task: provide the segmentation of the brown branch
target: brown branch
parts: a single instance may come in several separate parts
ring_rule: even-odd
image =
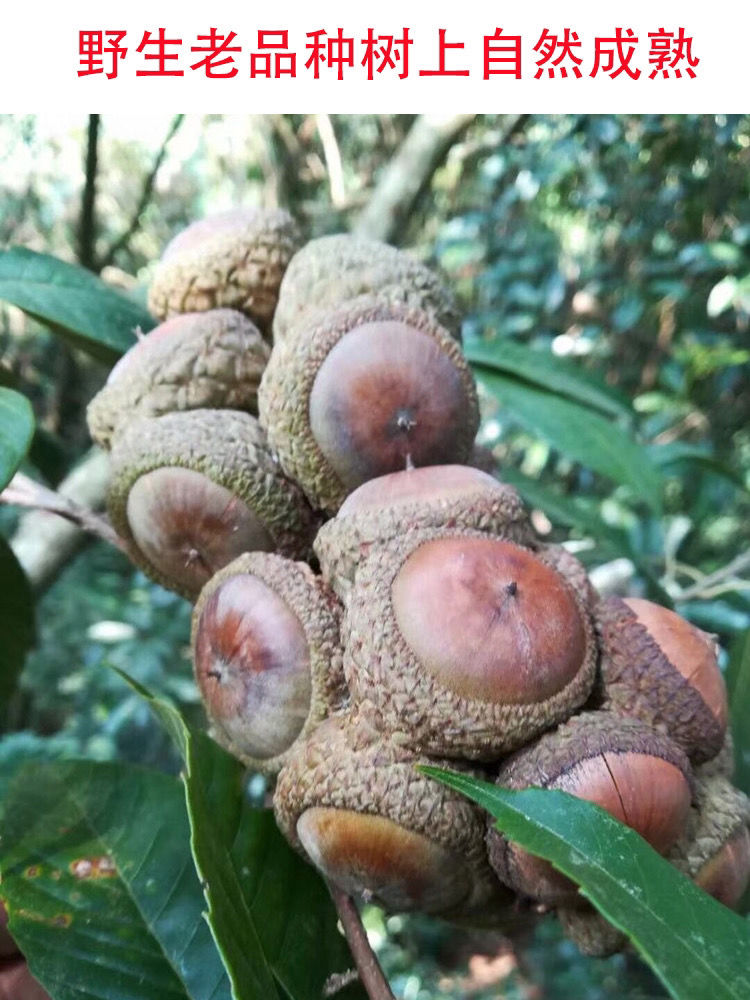
[[[126,552],[126,546],[116,533],[107,519],[68,497],[55,492],[38,483],[22,473],[17,473],[10,483],[0,495],[0,502],[53,514],[66,519],[84,531],[97,537]]]
[[[151,170],[144,180],[139,201],[129,224],[122,234],[113,241],[110,246],[103,254],[98,264],[99,271],[113,262],[117,254],[127,246],[140,225],[141,218],[151,199],[155,185],[156,179],[165,157],[168,145],[180,127],[184,119],[184,114],[176,114],[173,119],[154,160]]]
[[[362,984],[371,1000],[395,1000],[387,980],[371,947],[358,910],[352,898],[339,888],[329,884],[329,890],[334,902],[348,943],[357,967]]]
[[[78,258],[81,265],[95,271],[96,214],[95,210],[97,173],[98,169],[98,143],[100,120],[99,114],[90,114],[88,118],[87,141],[85,163],[85,180],[82,198],[78,237]]]
[[[454,143],[477,116],[469,115],[422,115],[417,118],[401,145],[381,174],[369,202],[354,226],[354,231],[359,235],[388,242],[398,242],[399,237],[419,197]]]
[[[11,547],[35,591],[42,592],[51,584],[62,569],[86,541],[87,534],[81,527],[68,520],[43,510],[28,510],[21,518],[17,529],[11,540]],[[97,448],[92,448],[57,487],[57,494],[91,510],[101,510],[104,505],[109,472],[108,456]]]

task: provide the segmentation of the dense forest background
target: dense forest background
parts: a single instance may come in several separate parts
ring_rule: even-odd
[[[355,229],[406,247],[445,271],[464,309],[467,350],[488,349],[513,361],[515,349],[532,348],[599,376],[622,399],[624,416],[611,412],[612,427],[624,424],[660,477],[658,503],[613,473],[618,443],[614,436],[597,455],[582,453],[582,438],[528,372],[528,392],[516,393],[487,366],[477,363],[485,415],[481,439],[493,452],[497,474],[517,486],[534,509],[535,528],[550,539],[567,541],[605,592],[646,593],[720,636],[730,687],[741,673],[750,608],[750,118],[737,116],[333,116],[100,118],[0,117],[0,247],[19,245],[84,265],[115,286],[144,299],[155,261],[171,235],[195,218],[239,204],[285,205],[311,236]],[[0,523],[38,595],[36,643],[5,713],[0,752],[0,794],[19,763],[33,757],[121,759],[177,770],[175,754],[145,705],[110,668],[118,666],[198,719],[200,712],[189,659],[189,605],[146,580],[120,553],[50,516],[0,506]],[[365,916],[397,996],[410,1000],[447,996],[569,997],[658,996],[661,988],[635,960],[584,961],[549,922],[522,940],[460,935],[429,920],[384,917],[374,909]],[[12,385],[33,401],[38,428],[25,472],[94,506],[102,503],[104,466],[87,439],[84,409],[109,369],[58,340],[18,310],[0,302],[0,384]],[[750,725],[735,698],[735,736],[742,752]],[[750,762],[741,755],[738,782],[748,791]],[[519,369],[528,364],[528,351],[519,352]]]

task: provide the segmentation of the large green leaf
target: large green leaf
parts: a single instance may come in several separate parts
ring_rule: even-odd
[[[271,810],[252,808],[243,792],[245,772],[241,765],[204,734],[187,728],[178,712],[166,702],[154,698],[138,685],[132,684],[151,704],[168,729],[185,759],[185,785],[192,832],[192,849],[208,902],[208,919],[232,982],[236,1000],[274,999],[278,996],[295,1000],[320,1000],[327,979],[354,966],[346,942],[337,929],[337,915],[326,886],[316,872],[290,848],[276,826]],[[343,1000],[358,1000],[365,995],[356,984],[336,995]]]
[[[15,473],[30,447],[35,423],[31,405],[25,397],[11,389],[0,387],[0,492],[6,487]]]
[[[0,298],[10,302],[89,353],[106,361],[112,361],[134,344],[136,329],[150,331],[155,322],[146,309],[132,299],[114,290],[89,271],[45,254],[39,254],[20,246],[0,252]]]
[[[178,779],[127,765],[84,761],[27,764],[11,786],[0,827],[2,850],[2,895],[8,905],[11,929],[33,972],[55,1000],[230,1000],[229,983],[203,914],[203,893],[190,856],[189,831],[183,792]]]
[[[467,359],[474,365],[498,371],[549,390],[615,417],[621,417],[632,422],[634,414],[628,398],[596,377],[582,370],[580,366],[567,359],[559,358],[545,350],[534,349],[507,338],[498,338],[493,340],[475,340],[467,342],[464,348]]]
[[[580,885],[580,892],[614,925],[624,931],[676,1000],[747,1000],[750,994],[750,924],[702,891],[660,856],[641,837],[598,806],[558,790],[528,789],[515,792],[463,775],[424,766],[424,772],[476,801],[497,820],[497,827],[512,840],[549,862]]]
[[[0,712],[4,711],[9,697],[15,689],[18,676],[22,668],[25,658],[35,641],[35,620],[33,595],[28,581],[12,550],[4,539],[0,536],[0,592],[3,596],[0,602],[0,634],[2,638],[0,649]]]
[[[745,485],[742,475],[699,447],[686,442],[675,442],[665,445],[653,445],[649,447],[649,452],[654,462],[659,468],[670,469],[675,469],[689,475],[695,470],[707,473],[730,482],[734,485],[744,489]]]
[[[484,370],[480,375],[480,382],[519,423],[542,437],[563,454],[631,489],[637,498],[643,500],[658,514],[661,510],[662,479],[646,450],[618,425],[599,414],[560,396],[504,376]]]

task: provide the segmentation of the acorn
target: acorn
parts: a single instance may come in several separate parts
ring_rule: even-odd
[[[149,308],[161,320],[176,314],[225,307],[236,309],[245,314],[268,336],[283,274],[301,239],[295,220],[286,211],[278,209],[239,208],[196,221],[174,237],[164,251],[155,271],[149,293]]]
[[[342,712],[325,720],[306,741],[296,744],[278,778],[273,802],[278,825],[293,846],[304,853],[328,880],[354,896],[375,901],[392,912],[418,910],[450,918],[467,917],[508,905],[511,896],[500,887],[488,865],[483,844],[483,818],[480,810],[468,800],[416,771],[416,763],[442,763],[414,755],[374,730],[363,711],[354,716]]]
[[[308,558],[317,522],[298,487],[284,477],[271,454],[258,420],[245,413],[229,410],[194,410],[142,419],[127,425],[115,440],[111,456],[111,478],[107,500],[110,519],[119,535],[128,543],[132,558],[152,579],[192,600],[212,575],[243,552],[277,550],[291,558]]]
[[[215,739],[248,767],[269,775],[277,773],[296,741],[305,739],[333,708],[340,706],[346,697],[339,632],[340,607],[333,594],[306,564],[263,551],[243,554],[210,579],[202,590],[192,617],[192,644],[195,675]]]
[[[351,593],[345,630],[344,670],[354,700],[372,702],[378,725],[421,752],[493,761],[566,718],[588,698],[594,679],[597,653],[588,612],[576,592],[548,561],[545,554],[470,530],[431,529],[379,547],[358,569],[356,584]]]
[[[314,507],[335,514],[348,493],[369,479],[413,466],[464,462],[470,454],[479,419],[474,379],[456,341],[426,313],[403,306],[362,299],[327,315],[318,325],[276,344],[258,390],[261,421],[286,473],[300,484]]]
[[[375,548],[397,538],[405,539],[413,530],[448,526],[461,529],[470,528],[527,545],[534,544],[534,533],[520,498],[513,488],[470,466],[450,465],[435,465],[391,473],[365,482],[347,497],[335,517],[324,524],[315,539],[314,546],[324,576],[342,600],[347,600],[358,564]]]
[[[706,892],[728,907],[736,908],[748,887],[750,880],[750,799],[721,775],[701,776],[696,778],[694,802],[685,831],[667,857],[672,863]]]
[[[308,326],[311,314],[321,311],[329,312],[349,300],[365,295],[374,297],[384,304],[395,304],[419,309],[432,317],[453,336],[460,340],[460,316],[453,295],[437,274],[407,252],[383,243],[347,234],[335,234],[311,240],[293,257],[281,283],[278,304],[273,323],[274,343],[282,340],[292,331]]]
[[[254,324],[238,311],[227,309],[218,309],[200,313],[189,313],[171,318],[140,339],[114,366],[104,387],[90,403],[86,414],[91,437],[106,450],[110,448],[112,439],[122,424],[137,418],[158,416],[168,412],[207,408],[240,409],[257,415],[257,391],[261,376],[270,355],[270,349]]]
[[[616,928],[591,906],[587,905],[582,907],[560,907],[557,912],[565,936],[574,942],[582,954],[591,957],[605,958],[623,950],[628,944],[627,936]]]
[[[725,684],[718,664],[716,640],[670,610],[643,599],[611,597],[598,603],[594,616],[601,648],[602,707],[618,714],[637,717],[666,733],[683,748],[693,762],[700,763],[716,755],[722,747],[727,729],[728,710]]]
[[[500,768],[496,784],[513,789],[535,786],[559,789],[597,804],[637,832],[659,852],[665,854],[684,832],[688,820],[692,791],[692,775],[688,761],[682,750],[666,736],[637,719],[621,718],[606,712],[583,712],[510,757]],[[503,836],[495,828],[489,828],[487,838],[489,860],[501,880],[519,893],[547,905],[575,905],[579,900],[577,886],[548,862],[534,856]]]

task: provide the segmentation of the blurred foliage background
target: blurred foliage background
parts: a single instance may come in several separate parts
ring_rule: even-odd
[[[629,428],[663,476],[663,509],[650,508],[631,486],[600,475],[495,393],[491,377],[484,382],[482,442],[492,449],[498,473],[516,484],[534,508],[534,526],[551,540],[566,540],[605,591],[654,594],[720,637],[729,673],[741,670],[750,615],[750,118],[738,116],[526,116],[462,116],[403,215],[391,221],[388,237],[445,270],[464,308],[466,346],[489,343],[497,353],[512,342],[569,360],[579,371],[597,374],[633,408]],[[197,217],[241,203],[284,204],[311,236],[351,229],[371,202],[374,188],[418,124],[413,116],[316,116],[97,118],[0,117],[0,247],[20,245],[84,264],[116,286],[142,296],[161,248],[176,231]],[[189,605],[145,580],[119,554],[96,542],[66,562],[37,603],[37,642],[8,713],[0,746],[0,784],[30,756],[122,758],[173,770],[178,765],[148,710],[109,667],[121,667],[192,714],[200,715],[189,659]],[[654,979],[634,960],[585,961],[548,921],[518,940],[461,935],[431,920],[389,918],[372,909],[366,921],[399,997],[410,1000],[438,997],[641,997],[662,995]],[[33,401],[39,425],[26,472],[54,488],[90,447],[84,420],[86,402],[106,376],[106,368],[78,354],[10,306],[0,305],[0,384],[12,384]],[[0,532],[12,539],[20,516],[14,508],[0,508]],[[735,705],[735,726],[749,713]]]

